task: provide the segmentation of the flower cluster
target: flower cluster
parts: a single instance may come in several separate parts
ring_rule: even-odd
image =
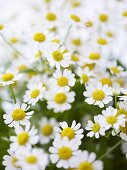
[[[31,0],[23,0],[17,3],[13,0],[15,4],[14,10],[6,9],[9,15],[5,15],[6,4],[0,2],[1,7],[1,16],[5,17],[0,19],[0,43],[1,47],[0,52],[0,109],[1,115],[0,126],[1,132],[0,137],[0,141],[7,145],[0,156],[4,158],[0,164],[4,165],[5,170],[48,170],[52,169],[83,170],[99,170],[108,169],[107,162],[103,161],[104,158],[110,159],[111,170],[116,167],[112,165],[112,159],[118,159],[111,153],[116,147],[122,143],[121,152],[127,156],[127,58],[126,56],[127,50],[126,46],[127,42],[126,33],[127,35],[127,13],[126,0],[113,0],[111,1],[101,0],[38,0],[35,2]]]

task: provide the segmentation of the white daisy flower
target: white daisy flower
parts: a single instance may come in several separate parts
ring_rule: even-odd
[[[97,105],[101,108],[103,108],[105,104],[108,104],[111,100],[112,102],[112,91],[111,87],[107,87],[109,86],[107,85],[102,86],[102,83],[98,82],[97,84],[90,84],[87,86],[86,87],[86,91],[83,93],[86,98],[85,101],[86,102],[89,104],[92,104]]]
[[[54,125],[55,127],[57,123],[56,119],[52,118],[48,119],[45,117],[44,118],[43,117],[39,123],[39,139],[41,144],[45,144],[49,143],[49,142],[54,136]]]
[[[25,93],[24,98],[23,96],[24,100],[24,102],[28,102],[28,104],[30,104],[34,105],[40,100],[44,97],[45,89],[46,89],[43,85],[42,83],[37,83],[39,84],[29,84],[29,85],[28,89],[29,88]]]
[[[81,153],[82,152],[78,150],[78,144],[77,146],[74,140],[70,140],[66,137],[65,136],[62,140],[61,137],[56,137],[53,143],[53,147],[50,147],[49,150],[51,154],[50,155],[51,162],[54,164],[56,163],[56,165],[58,168],[62,168],[63,167],[64,169],[73,168],[75,167],[76,161],[76,157],[78,157]]]
[[[35,111],[28,111],[30,107],[31,106],[26,106],[28,105],[24,103],[21,105],[20,106],[17,102],[16,104],[12,104],[10,108],[7,109],[5,114],[3,116],[5,124],[8,124],[9,127],[15,127],[15,128],[19,127],[19,125],[27,126],[30,125],[29,119],[31,118],[34,112]]]
[[[59,48],[59,45],[54,43],[54,44],[52,43],[51,47],[50,44],[47,48],[49,49],[46,49],[46,54],[45,54],[50,66],[52,67],[56,66],[55,67],[60,70],[60,67],[66,68],[69,67],[70,63],[71,65],[71,53],[67,52],[64,46],[63,46]]]
[[[67,89],[63,89],[53,88],[55,89],[51,89],[47,92],[46,97],[48,105],[47,108],[50,109],[54,109],[54,112],[63,112],[63,111],[71,109],[71,107],[70,102],[71,104],[74,100],[75,94],[72,90],[70,93]]]
[[[127,101],[127,89],[121,88],[121,94],[122,92],[123,96],[118,96],[120,97],[119,100],[122,100]]]
[[[18,163],[18,160],[14,152],[11,152],[9,149],[8,151],[9,155],[5,155],[3,158],[3,165],[5,166],[5,170],[21,170],[21,168]]]
[[[75,84],[76,79],[74,78],[75,76],[75,74],[72,74],[72,71],[67,69],[65,69],[64,71],[63,69],[63,73],[61,70],[56,70],[54,74],[53,72],[53,76],[54,78],[50,81],[52,82],[52,86],[56,86],[55,87],[57,86],[61,88],[67,88],[69,91],[70,88],[68,87],[73,87]]]
[[[79,145],[81,144],[81,139],[82,139],[84,135],[83,134],[83,129],[81,129],[81,125],[79,122],[77,125],[75,120],[71,123],[73,124],[69,127],[67,123],[65,121],[61,122],[60,123],[60,127],[55,127],[54,129],[56,133],[56,136],[60,136],[61,138],[68,137],[69,140],[73,140],[71,139],[75,140],[76,144]]]
[[[90,71],[88,67],[87,67],[83,69],[79,68],[77,71],[77,73],[80,78],[81,85],[83,83],[85,83],[85,84],[90,82],[94,76],[93,73],[93,71]]]
[[[25,149],[17,153],[19,161],[18,162],[19,164],[22,168],[22,170],[45,170],[45,169],[48,164],[48,155],[41,149],[39,149],[35,148],[31,150]]]
[[[3,74],[0,74],[0,85],[4,86],[9,85],[14,83],[21,78],[22,75],[15,71],[9,70],[5,70],[7,71]]]
[[[83,150],[81,154],[78,158],[78,163],[76,167],[78,170],[84,170],[82,169],[87,170],[85,169],[90,170],[103,170],[103,162],[99,160],[95,160],[96,158],[96,154],[92,152],[93,153],[88,153],[88,151],[84,150],[84,152]]]
[[[120,126],[126,127],[125,126],[125,120],[126,122],[125,116],[124,114],[118,115],[117,114],[117,109],[112,108],[114,107],[109,106],[109,107],[102,111],[102,115],[98,115],[98,116],[100,120],[100,124],[104,127],[105,127],[106,131],[107,130],[111,128],[115,128],[113,129],[118,130]]]
[[[39,137],[37,134],[37,129],[35,129],[34,125],[30,130],[30,126],[26,126],[24,130],[22,127],[20,127],[16,129],[15,130],[17,136],[12,136],[11,135],[10,140],[12,143],[10,145],[10,150],[13,151],[22,150],[22,148],[26,147],[27,149],[31,149],[32,145],[34,145],[38,143]]]
[[[127,118],[127,105],[126,101],[123,101],[122,103],[122,101],[118,103],[117,114],[118,115],[124,114]]]
[[[95,138],[99,138],[101,134],[103,137],[105,134],[105,128],[100,124],[98,116],[94,116],[94,123],[90,120],[89,120],[85,129],[91,132],[87,133],[88,138],[89,137],[91,137],[95,136]]]

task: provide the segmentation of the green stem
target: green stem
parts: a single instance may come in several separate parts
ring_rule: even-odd
[[[10,88],[11,94],[15,104],[16,104],[16,98],[11,84],[9,86]]]
[[[68,29],[67,33],[61,46],[60,47],[65,44],[68,37],[70,33],[70,31],[72,27],[72,25],[70,25]]]
[[[112,148],[105,153],[105,154],[98,158],[98,160],[101,160],[108,156],[112,151],[113,153],[113,149],[114,151],[122,142],[122,140],[119,141],[119,142],[115,144]]]

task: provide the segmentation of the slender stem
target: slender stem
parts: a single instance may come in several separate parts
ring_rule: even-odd
[[[105,153],[105,154],[98,158],[98,160],[101,160],[108,156],[112,151],[113,153],[113,149],[114,151],[122,142],[122,140],[119,141],[119,142],[115,144],[112,148]]]
[[[10,88],[11,94],[15,104],[16,104],[16,98],[11,84],[9,86]]]
[[[117,94],[115,94],[115,106],[117,109]]]
[[[67,31],[67,33],[61,46],[64,45],[70,33],[70,31],[72,27],[72,25],[70,25]]]

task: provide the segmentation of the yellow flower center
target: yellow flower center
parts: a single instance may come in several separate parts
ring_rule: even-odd
[[[125,127],[120,126],[120,131],[127,134],[127,121],[125,124]]]
[[[79,57],[76,55],[72,55],[71,58],[71,60],[75,61],[75,62],[79,61]]]
[[[47,3],[50,3],[52,1],[50,0],[44,0],[46,4]]]
[[[26,114],[25,111],[19,108],[17,109],[16,109],[12,112],[12,116],[13,120],[18,121],[23,120],[24,119]]]
[[[111,69],[112,73],[117,74],[120,72],[118,68],[116,67],[112,67]]]
[[[62,87],[66,86],[67,84],[68,86],[68,78],[64,76],[60,77],[57,81],[57,84]]]
[[[100,128],[100,125],[98,123],[94,123],[96,124],[93,124],[92,131],[95,132],[99,132]]]
[[[81,78],[85,84],[86,83],[87,83],[89,79],[89,78],[86,74],[82,74]]]
[[[117,112],[117,116],[122,115],[120,114],[124,114],[127,118],[127,111],[123,109],[118,109]]]
[[[50,136],[53,132],[53,127],[49,124],[47,124],[41,128],[41,131],[44,136]]]
[[[37,98],[39,96],[40,92],[40,90],[38,89],[34,89],[31,93],[31,95],[30,93],[31,98]]]
[[[24,145],[28,142],[29,138],[29,134],[26,132],[22,132],[24,133],[19,134],[17,138],[17,140],[19,144],[20,145]]]
[[[108,20],[108,16],[105,14],[100,14],[99,16],[99,20],[102,22],[107,22]]]
[[[106,39],[102,38],[98,38],[97,41],[97,43],[104,46],[104,45],[108,45],[106,44],[108,43]]]
[[[81,44],[81,40],[78,38],[74,39],[73,38],[72,43],[76,46],[80,46]]]
[[[99,57],[101,57],[99,53],[91,53],[89,56],[89,58],[93,60],[97,60],[101,58]]]
[[[95,101],[99,100],[103,100],[105,98],[105,94],[102,90],[98,89],[94,91],[92,95],[94,100],[97,100]]]
[[[19,41],[18,38],[14,37],[10,39],[10,43],[15,44]]]
[[[58,154],[60,158],[61,159],[68,160],[72,155],[72,149],[68,147],[64,146],[60,148],[58,152]]]
[[[93,22],[91,21],[86,21],[85,24],[86,27],[92,27],[93,26]]]
[[[3,30],[4,28],[4,26],[0,24],[0,30]]]
[[[55,61],[61,61],[63,58],[63,54],[58,50],[57,50],[53,52],[52,55]]]
[[[51,22],[56,20],[57,18],[55,14],[56,13],[50,12],[46,15],[46,19],[49,21],[51,21]]]
[[[99,81],[101,81],[102,85],[106,85],[107,83],[108,86],[112,86],[112,80],[109,78],[103,78]]]
[[[11,163],[12,161],[12,165],[16,168],[20,168],[19,164],[18,166],[17,163],[18,159],[15,157],[13,157]]]
[[[117,122],[117,118],[114,116],[108,116],[106,122],[107,120],[107,123],[112,125],[116,123]]]
[[[54,98],[54,101],[59,104],[62,104],[66,102],[67,98],[66,94],[64,93],[57,93]]]
[[[111,31],[107,31],[106,34],[108,37],[113,37],[113,33]]]
[[[70,140],[74,138],[75,137],[75,133],[73,129],[69,127],[65,128],[64,128],[61,133],[62,138],[63,137],[66,137],[67,136]]]
[[[11,73],[6,73],[2,75],[2,80],[6,82],[9,81],[11,81],[14,77],[15,76]]]
[[[26,65],[22,64],[18,66],[18,71],[22,71],[26,69],[28,67]]]
[[[118,83],[119,83],[119,84],[122,88],[125,84],[124,80],[120,79],[118,79],[114,80]]]
[[[74,0],[74,2],[72,4],[73,7],[79,7],[81,5],[79,1],[78,0]]]
[[[38,160],[36,156],[34,155],[30,155],[32,156],[28,156],[26,159],[26,162],[30,164],[36,164]]]
[[[84,162],[80,163],[80,164],[78,168],[78,170],[93,170],[93,167],[91,163],[89,162]]]
[[[82,21],[81,20],[77,15],[73,14],[71,14],[70,17],[73,21],[78,22]]]
[[[89,64],[86,64],[82,67],[85,68],[87,67],[91,70],[93,70],[95,66],[95,64],[93,63]]]
[[[34,34],[34,35],[33,39],[38,42],[43,42],[47,39],[46,38],[45,34],[41,33],[38,33]]]
[[[127,17],[127,11],[124,11],[122,14],[123,17]]]
[[[60,39],[54,39],[50,42],[58,43],[59,44],[60,43]]]

